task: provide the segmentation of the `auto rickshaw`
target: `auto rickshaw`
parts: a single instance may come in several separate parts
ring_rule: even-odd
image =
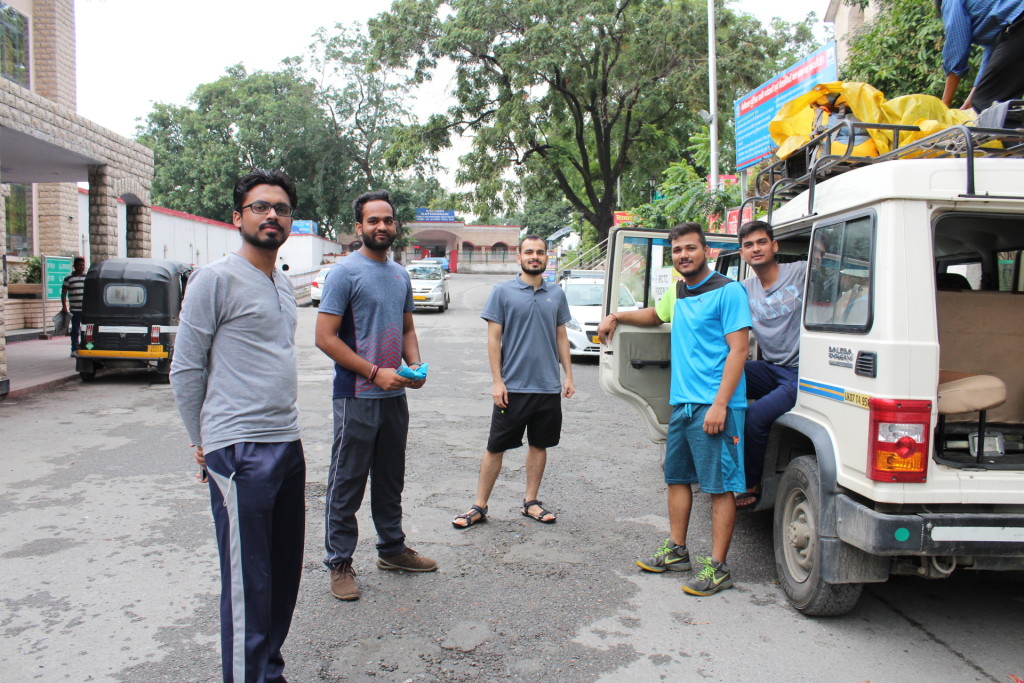
[[[148,258],[111,258],[91,266],[86,275],[81,330],[82,336],[77,354],[76,369],[83,381],[92,382],[99,368],[150,368],[159,373],[163,381],[168,381],[183,297],[192,266],[176,261]]]

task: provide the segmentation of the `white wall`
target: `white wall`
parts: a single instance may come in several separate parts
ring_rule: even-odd
[[[195,265],[205,265],[239,249],[240,237],[235,226],[182,213],[154,207],[152,214],[152,254],[153,258],[165,258]],[[327,255],[343,253],[342,245],[318,236],[301,234],[291,236],[279,252],[279,263],[289,265],[289,273],[294,277],[303,273],[316,272],[325,258],[332,261],[333,257]],[[88,264],[92,262],[89,254],[88,227],[88,198],[87,193],[79,192],[79,240]],[[118,202],[118,256],[126,257],[127,208],[122,202]]]

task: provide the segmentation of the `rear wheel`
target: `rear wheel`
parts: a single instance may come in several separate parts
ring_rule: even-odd
[[[862,591],[862,584],[831,584],[822,579],[822,561],[819,543],[821,508],[818,468],[816,460],[809,456],[801,456],[791,462],[781,478],[774,511],[774,553],[779,580],[791,604],[799,611],[810,616],[834,616],[844,614],[854,607]]]
[[[313,307],[317,307],[318,308],[320,304],[320,300],[318,299],[313,299],[312,302]]]
[[[92,370],[79,372],[80,377],[83,382],[93,382],[95,379],[96,373],[95,369]]]

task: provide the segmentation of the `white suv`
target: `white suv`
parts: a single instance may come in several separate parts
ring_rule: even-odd
[[[780,584],[794,607],[808,615],[839,615],[854,607],[865,582],[883,582],[893,573],[943,579],[958,570],[1024,570],[1024,364],[1020,359],[1024,328],[1024,138],[1019,131],[971,130],[958,126],[874,160],[828,156],[806,165],[813,170],[801,176],[770,168],[769,221],[780,244],[780,259],[808,261],[800,342],[799,390],[796,406],[774,424],[767,451],[759,510],[774,508],[774,553]],[[639,407],[651,439],[663,442],[669,417],[669,327],[639,328],[622,325],[601,355],[601,387]],[[612,233],[608,263],[610,287],[624,283],[643,306],[655,305],[654,275],[669,262],[664,233],[624,228]],[[720,255],[717,270],[745,272],[735,252]],[[996,140],[1000,147],[979,148]]]

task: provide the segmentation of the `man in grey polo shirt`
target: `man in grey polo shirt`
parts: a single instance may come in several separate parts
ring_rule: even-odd
[[[535,234],[521,239],[517,256],[522,272],[515,278],[493,288],[481,316],[488,323],[488,353],[493,383],[492,390],[493,408],[490,434],[480,470],[476,500],[468,512],[459,515],[451,522],[455,528],[464,529],[486,520],[490,495],[501,469],[504,451],[521,446],[524,432],[529,444],[526,460],[526,487],[521,514],[548,525],[556,521],[555,514],[545,509],[538,496],[547,458],[547,448],[558,445],[562,420],[560,397],[570,398],[574,393],[571,359],[565,325],[571,318],[564,292],[558,287],[546,282],[543,275],[548,261],[545,241]],[[565,372],[564,380],[560,377],[559,364]]]

